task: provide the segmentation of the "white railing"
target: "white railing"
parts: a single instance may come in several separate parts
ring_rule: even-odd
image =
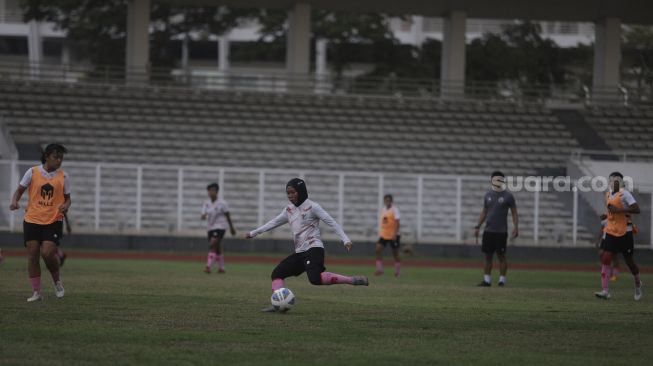
[[[647,161],[653,162],[653,152],[649,151],[625,150],[599,150],[573,149],[570,158],[576,161],[591,160],[617,160],[621,162],[638,162]]]
[[[139,87],[172,88],[176,90],[206,90],[330,95],[344,95],[370,97],[415,98],[423,100],[455,100],[503,102],[508,103],[568,103],[623,104],[623,88],[593,88],[591,94],[573,85],[558,84],[544,85],[528,85],[514,82],[460,81],[388,76],[350,76],[293,74],[282,71],[272,72],[268,70],[256,72],[218,71],[183,68],[179,69],[140,67],[127,68],[113,65],[84,65],[0,62],[0,80],[57,83],[75,83],[87,85]],[[650,104],[644,91],[629,90],[631,104]]]
[[[483,196],[489,185],[488,178],[483,176],[390,174],[367,172],[344,172],[317,170],[294,171],[290,170],[199,166],[144,165],[66,161],[64,167],[73,182],[73,205],[69,216],[76,232],[127,234],[203,235],[205,223],[200,220],[201,205],[206,198],[206,185],[217,181],[221,186],[220,196],[228,201],[235,225],[241,233],[252,229],[278,214],[287,203],[284,186],[288,180],[297,176],[306,179],[310,197],[318,202],[340,222],[354,240],[374,240],[377,234],[378,218],[384,193],[393,194],[402,216],[402,234],[405,240],[422,243],[474,243],[473,230],[482,206]],[[515,192],[520,212],[520,245],[588,245],[591,237],[579,224],[576,194],[572,210],[562,207],[551,192]],[[9,219],[1,229],[20,231],[23,210],[8,212],[11,194],[21,175],[36,162],[0,160],[0,167],[13,173],[1,178],[9,188],[2,192],[2,210]],[[289,233],[287,227],[274,230],[271,237],[288,238]],[[325,237],[333,237],[327,227],[324,231]],[[27,197],[23,197],[20,207],[25,207]]]

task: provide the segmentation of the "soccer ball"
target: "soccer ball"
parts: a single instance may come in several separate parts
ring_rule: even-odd
[[[295,302],[295,296],[290,289],[285,288],[281,288],[275,291],[274,291],[271,297],[271,303],[275,310],[283,312],[290,310],[294,306]]]

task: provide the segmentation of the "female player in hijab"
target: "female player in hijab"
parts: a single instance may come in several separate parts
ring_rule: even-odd
[[[310,283],[314,285],[326,285],[343,284],[368,286],[368,278],[363,276],[348,276],[327,272],[324,266],[324,245],[320,238],[319,220],[323,221],[333,229],[342,241],[348,252],[353,244],[341,227],[319,204],[308,199],[307,189],[304,181],[298,178],[294,178],[287,183],[286,192],[290,204],[284,208],[278,216],[262,226],[246,234],[245,238],[249,239],[289,222],[294,235],[295,252],[280,262],[272,272],[271,278],[272,282],[272,292],[284,286],[284,279],[293,276],[298,276],[306,271]],[[275,312],[274,307],[263,308],[263,312]]]

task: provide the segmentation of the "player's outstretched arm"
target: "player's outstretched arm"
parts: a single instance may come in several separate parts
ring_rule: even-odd
[[[248,232],[245,236],[246,239],[254,238],[254,237],[263,233],[271,230],[284,224],[288,223],[288,219],[284,208],[279,215],[262,226],[250,232]]]
[[[335,221],[322,207],[314,203],[312,210],[318,218],[330,226],[333,230],[339,237],[347,249],[349,251],[353,245],[351,241],[342,228],[340,224]]]

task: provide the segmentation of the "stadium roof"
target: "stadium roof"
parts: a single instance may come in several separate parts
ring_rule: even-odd
[[[288,8],[293,4],[299,2],[310,4],[320,9],[356,12],[381,12],[399,15],[407,15],[442,16],[452,11],[457,10],[466,12],[468,18],[492,19],[520,19],[562,21],[576,21],[591,22],[607,17],[619,17],[624,24],[653,24],[653,0],[493,0],[391,0],[279,0],[159,0],[173,3],[213,5],[226,5],[247,8]]]

